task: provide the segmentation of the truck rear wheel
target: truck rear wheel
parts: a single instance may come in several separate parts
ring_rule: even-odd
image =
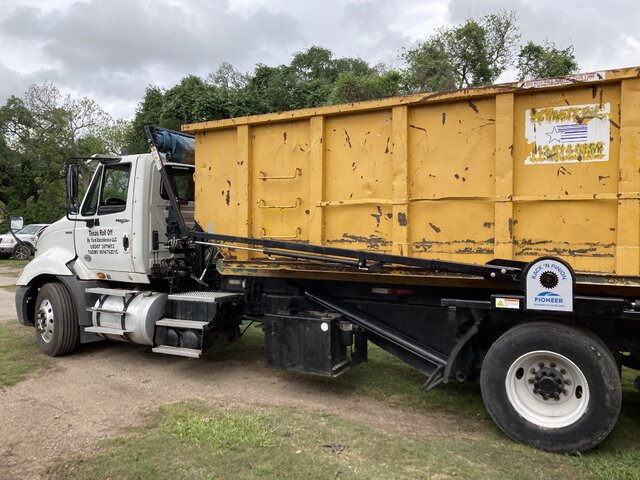
[[[482,366],[480,379],[482,396],[487,410],[497,425],[512,439],[545,450],[558,453],[575,453],[587,450],[601,442],[612,430],[618,418],[621,405],[621,385],[617,366],[611,352],[598,338],[575,328],[550,322],[534,322],[515,327],[501,336],[488,351]]]
[[[77,345],[79,336],[77,319],[70,295],[64,286],[59,283],[48,283],[41,288],[36,301],[35,322],[37,342],[42,351],[51,356],[60,356],[71,352]]]

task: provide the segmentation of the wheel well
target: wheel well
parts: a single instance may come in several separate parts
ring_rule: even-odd
[[[520,326],[536,322],[547,322],[570,327],[596,338],[609,347],[610,351],[614,352],[617,349],[611,348],[611,338],[601,329],[595,328],[590,328],[583,323],[573,318],[565,318],[553,316],[538,315],[534,316],[528,316],[513,322],[513,318],[495,318],[490,316],[483,322],[479,325],[478,340],[478,345],[484,354],[493,344],[499,338],[508,331]]]
[[[68,288],[55,275],[45,274],[33,279],[28,286],[28,291],[25,296],[26,302],[26,307],[27,321],[33,325],[35,322],[35,305],[37,296],[39,291],[42,286],[48,283],[60,283],[68,292]]]

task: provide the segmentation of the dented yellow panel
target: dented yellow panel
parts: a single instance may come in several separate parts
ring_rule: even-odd
[[[474,263],[485,263],[494,258],[494,207],[492,202],[465,199],[422,202],[413,203],[409,210],[409,217],[412,221],[410,230],[412,251],[415,256],[434,259],[446,259],[464,262],[468,262],[471,257]]]
[[[271,238],[479,264],[498,258],[528,261],[547,254],[564,258],[579,272],[640,277],[640,69],[630,68],[541,81],[524,82],[450,92],[419,95],[187,125],[183,129],[196,133],[196,219],[203,229],[223,234]]]
[[[195,184],[195,202],[199,207],[199,211],[203,210],[202,206],[207,206],[207,210],[216,211],[216,215],[201,216],[198,222],[202,229],[209,232],[218,231],[236,231],[237,227],[236,221],[241,201],[238,193],[241,188],[238,184],[238,166],[236,161],[237,141],[237,133],[235,129],[227,129],[218,131],[212,131],[198,136],[196,142],[196,150],[200,159],[196,165],[194,176]]]
[[[613,272],[615,265],[615,250],[617,234],[617,200],[586,200],[582,201],[546,201],[516,202],[514,206],[514,218],[513,223],[515,260],[529,261],[544,255],[552,255],[566,259],[577,271],[606,272]]]
[[[409,144],[410,196],[413,202],[424,199],[441,199],[454,197],[465,198],[493,197],[495,185],[495,99],[489,98],[450,103],[444,103],[412,108],[409,114]]]
[[[252,129],[250,135],[250,159],[252,172],[250,189],[252,193],[251,215],[252,237],[292,240],[308,238],[310,210],[309,199],[310,171],[310,139],[309,122],[286,122],[275,124],[258,126]]]

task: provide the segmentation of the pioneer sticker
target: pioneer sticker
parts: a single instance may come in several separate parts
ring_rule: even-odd
[[[601,104],[594,104],[530,109],[525,111],[525,134],[527,142],[534,147],[525,160],[525,164],[530,165],[550,163],[600,162],[609,160],[610,130],[610,103]]]
[[[526,309],[533,310],[565,311],[569,312],[573,311],[573,285],[574,281],[572,272],[568,266],[559,260],[549,258],[547,259],[541,259],[533,263],[528,267],[526,275]]]

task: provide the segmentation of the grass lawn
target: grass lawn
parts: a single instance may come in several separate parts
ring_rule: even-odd
[[[16,383],[23,379],[28,374],[41,368],[49,367],[52,363],[51,359],[39,350],[35,340],[34,329],[21,326],[16,323],[8,323],[2,322],[0,325],[0,390]]]
[[[424,379],[404,364],[377,348],[371,348],[370,361],[334,380],[311,377],[285,372],[263,370],[265,375],[287,376],[296,381],[307,381],[346,395],[366,395],[382,400],[392,408],[401,408],[417,411],[431,409],[456,413],[463,421],[467,419],[474,426],[465,435],[390,435],[323,412],[304,413],[298,410],[266,407],[257,410],[215,409],[199,404],[179,404],[163,407],[151,415],[147,424],[132,434],[103,442],[95,454],[88,458],[73,458],[62,461],[50,471],[54,478],[92,479],[97,478],[125,479],[292,478],[469,478],[486,479],[581,478],[640,479],[640,448],[640,393],[632,388],[634,373],[624,370],[624,399],[622,415],[614,432],[597,448],[580,456],[571,457],[544,453],[509,441],[493,424],[485,412],[476,383],[446,385],[425,395],[417,389]],[[259,328],[251,328],[242,341],[216,352],[211,352],[203,361],[219,363],[226,359],[243,361],[249,368],[261,369],[262,338]]]
[[[0,259],[0,267],[9,267],[19,269],[24,268],[29,261],[27,260],[4,259]]]
[[[121,479],[242,479],[261,478],[272,479],[331,478],[354,479],[413,479],[417,478],[532,479],[553,476],[564,478],[588,478],[589,474],[575,467],[569,459],[511,444],[491,434],[486,438],[465,438],[389,435],[320,411],[308,414],[283,408],[254,411],[210,409],[200,404],[177,404],[161,408],[137,434],[103,442],[95,456],[87,460],[77,459],[59,464],[50,472],[54,478],[95,479],[100,478]]]

